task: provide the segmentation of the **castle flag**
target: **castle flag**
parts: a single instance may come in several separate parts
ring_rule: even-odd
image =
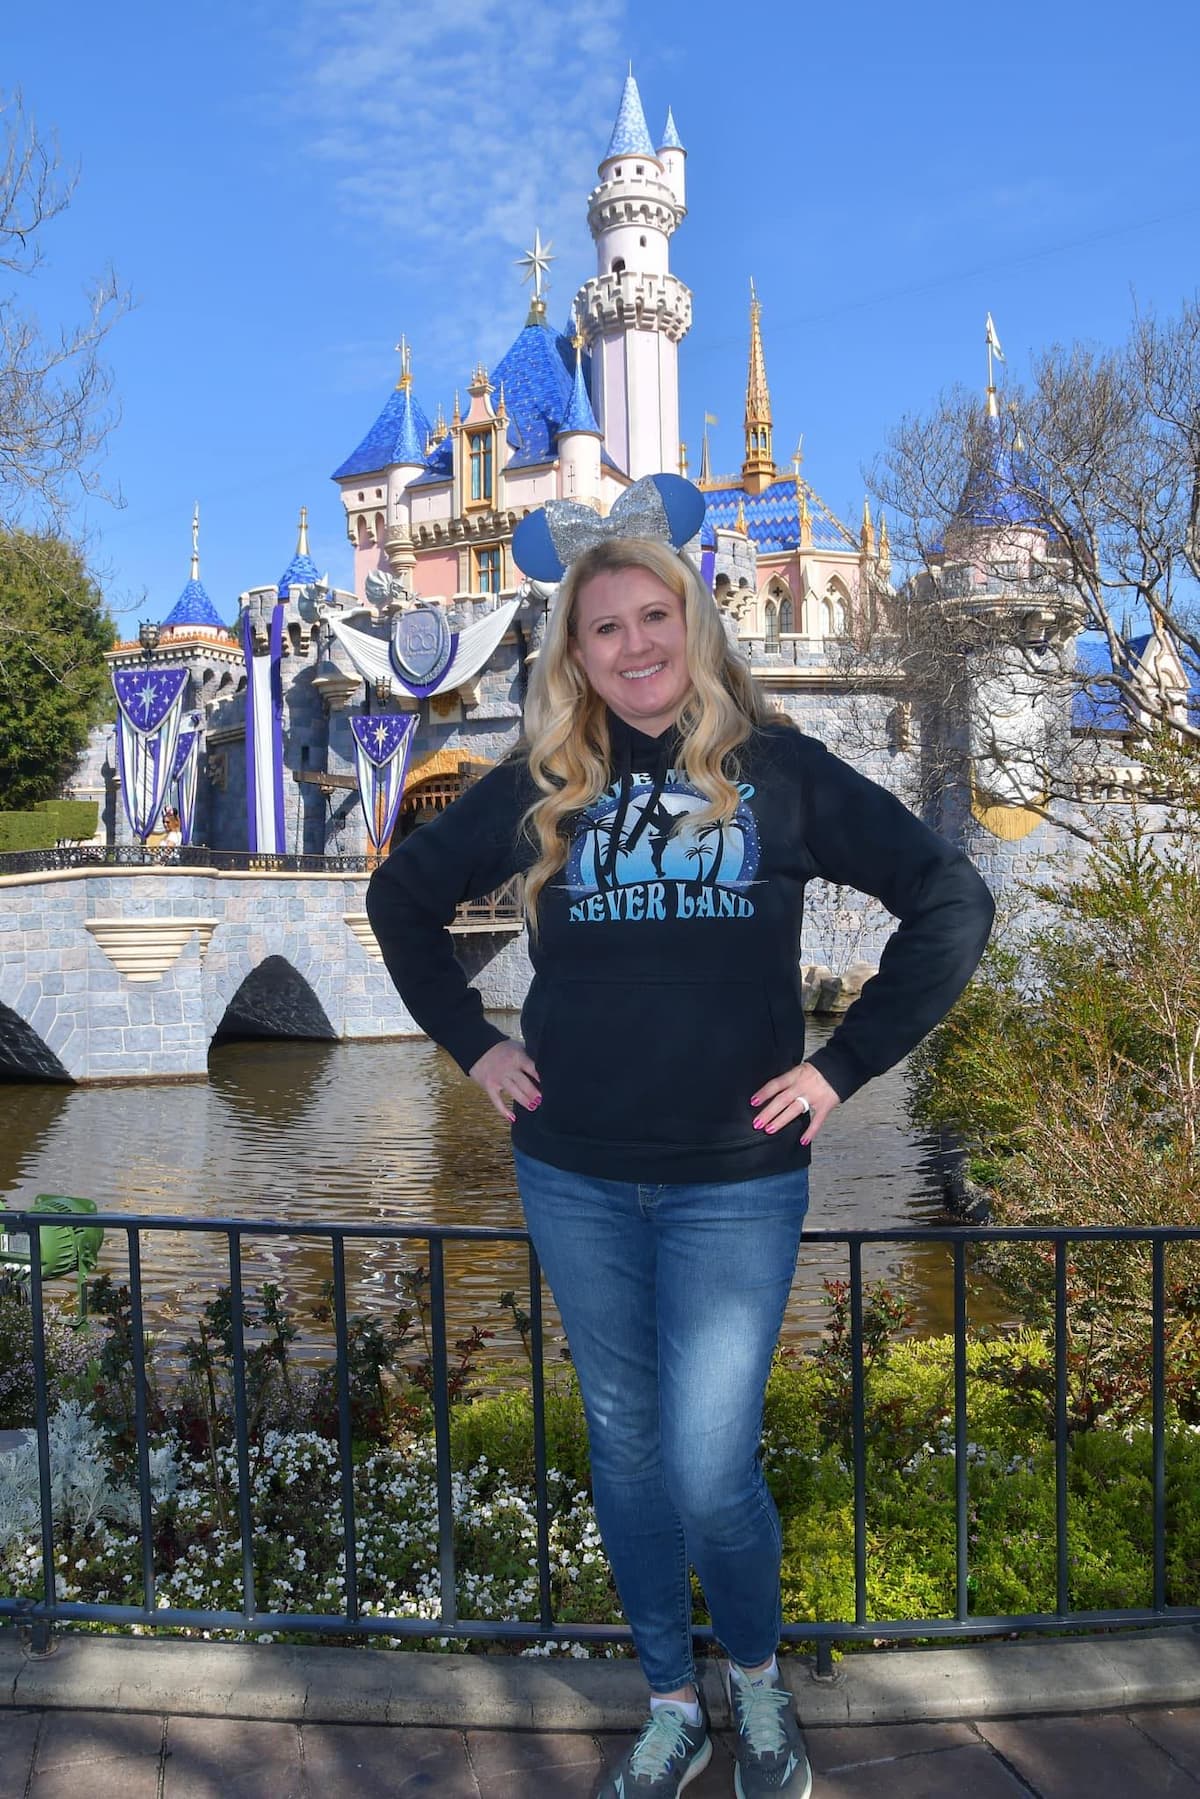
[[[359,792],[365,818],[371,853],[381,855],[386,853],[400,808],[417,714],[353,714],[349,720],[354,739]]]
[[[118,706],[117,739],[123,802],[131,830],[144,843],[156,826],[173,778],[183,701],[190,672],[184,667],[144,664],[138,667],[113,669],[112,682]]]
[[[285,852],[282,719],[282,659],[283,605],[276,602],[271,611],[266,655],[256,654],[254,626],[248,606],[242,617],[242,636],[247,675],[246,712],[247,830],[249,850],[276,855]]]

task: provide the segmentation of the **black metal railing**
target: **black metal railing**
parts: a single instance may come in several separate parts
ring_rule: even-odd
[[[70,1601],[56,1597],[44,1279],[36,1249],[30,1263],[35,1403],[40,1499],[41,1596],[0,1596],[0,1617],[26,1625],[44,1649],[55,1626],[75,1623],[183,1627],[206,1631],[575,1642],[629,1641],[626,1625],[555,1621],[552,1602],[542,1301],[539,1263],[526,1233],[518,1229],[184,1218],[101,1213],[86,1220],[125,1237],[128,1259],[141,1566],[141,1604]],[[854,1615],[843,1618],[787,1622],[784,1639],[816,1643],[818,1670],[830,1668],[833,1646],[841,1642],[983,1637],[1020,1632],[1200,1623],[1200,1605],[1167,1605],[1165,1252],[1170,1244],[1200,1243],[1200,1228],[1020,1228],[934,1227],[904,1230],[809,1230],[804,1245],[841,1245],[848,1253],[852,1421]],[[345,1606],[335,1613],[263,1610],[256,1595],[242,1253],[246,1241],[282,1237],[330,1243]],[[877,1619],[868,1616],[867,1368],[864,1341],[864,1248],[947,1244],[953,1268],[954,1616]],[[144,1337],[142,1238],[158,1232],[218,1234],[228,1248],[232,1380],[241,1557],[241,1607],[218,1610],[157,1604]],[[1055,1608],[1045,1612],[981,1616],[970,1609],[967,1252],[983,1244],[1050,1245],[1054,1285]],[[524,1244],[528,1259],[538,1610],[537,1620],[461,1617],[457,1608],[445,1256],[446,1243],[480,1241]],[[346,1243],[361,1240],[423,1243],[429,1254],[430,1356],[441,1611],[433,1617],[366,1615],[359,1608],[346,1263]],[[1068,1459],[1069,1250],[1084,1243],[1144,1245],[1151,1254],[1151,1604],[1090,1610],[1071,1609]],[[5,1229],[33,1235],[62,1221],[42,1213],[4,1213]]]
[[[380,865],[381,857],[362,854],[334,855],[269,854],[247,851],[215,851],[199,845],[167,850],[139,845],[72,845],[31,851],[0,853],[0,876],[31,875],[54,871],[124,868],[215,870],[219,873],[290,874],[368,876]],[[493,923],[509,927],[523,922],[520,882],[516,877],[491,894],[465,904],[458,909],[457,923],[478,928]]]
[[[222,872],[366,874],[376,867],[380,858],[359,854],[270,854],[248,851],[217,851],[201,845],[172,848],[139,844],[72,845],[0,854],[0,874],[23,874],[67,870],[142,867],[214,868]]]

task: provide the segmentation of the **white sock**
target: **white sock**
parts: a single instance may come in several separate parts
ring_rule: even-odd
[[[703,1719],[698,1701],[690,1702],[678,1699],[670,1699],[651,1694],[650,1707],[652,1712],[663,1706],[669,1706],[682,1712],[691,1728],[698,1727]]]
[[[779,1672],[777,1658],[773,1656],[769,1665],[760,1673],[751,1675],[730,1660],[729,1667],[731,1677],[736,1678],[742,1685],[773,1685],[777,1683]]]

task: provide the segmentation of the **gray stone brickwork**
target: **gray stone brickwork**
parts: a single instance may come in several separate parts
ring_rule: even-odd
[[[244,1034],[377,1038],[418,1035],[363,924],[366,877],[252,876],[167,868],[98,874],[81,871],[0,879],[0,1072],[78,1081],[205,1077],[209,1045],[222,1026]],[[475,930],[455,939],[471,977],[489,1007],[519,1006],[529,976],[523,944],[512,930]],[[205,922],[185,936],[184,947],[150,978],[130,978],[106,953],[87,924],[121,921],[151,939],[173,920]]]

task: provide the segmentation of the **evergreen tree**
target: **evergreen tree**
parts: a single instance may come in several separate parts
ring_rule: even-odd
[[[112,714],[113,701],[104,652],[112,646],[115,632],[102,597],[77,547],[59,536],[16,531],[0,534],[0,810],[21,810],[54,796],[68,778],[93,724]]]

